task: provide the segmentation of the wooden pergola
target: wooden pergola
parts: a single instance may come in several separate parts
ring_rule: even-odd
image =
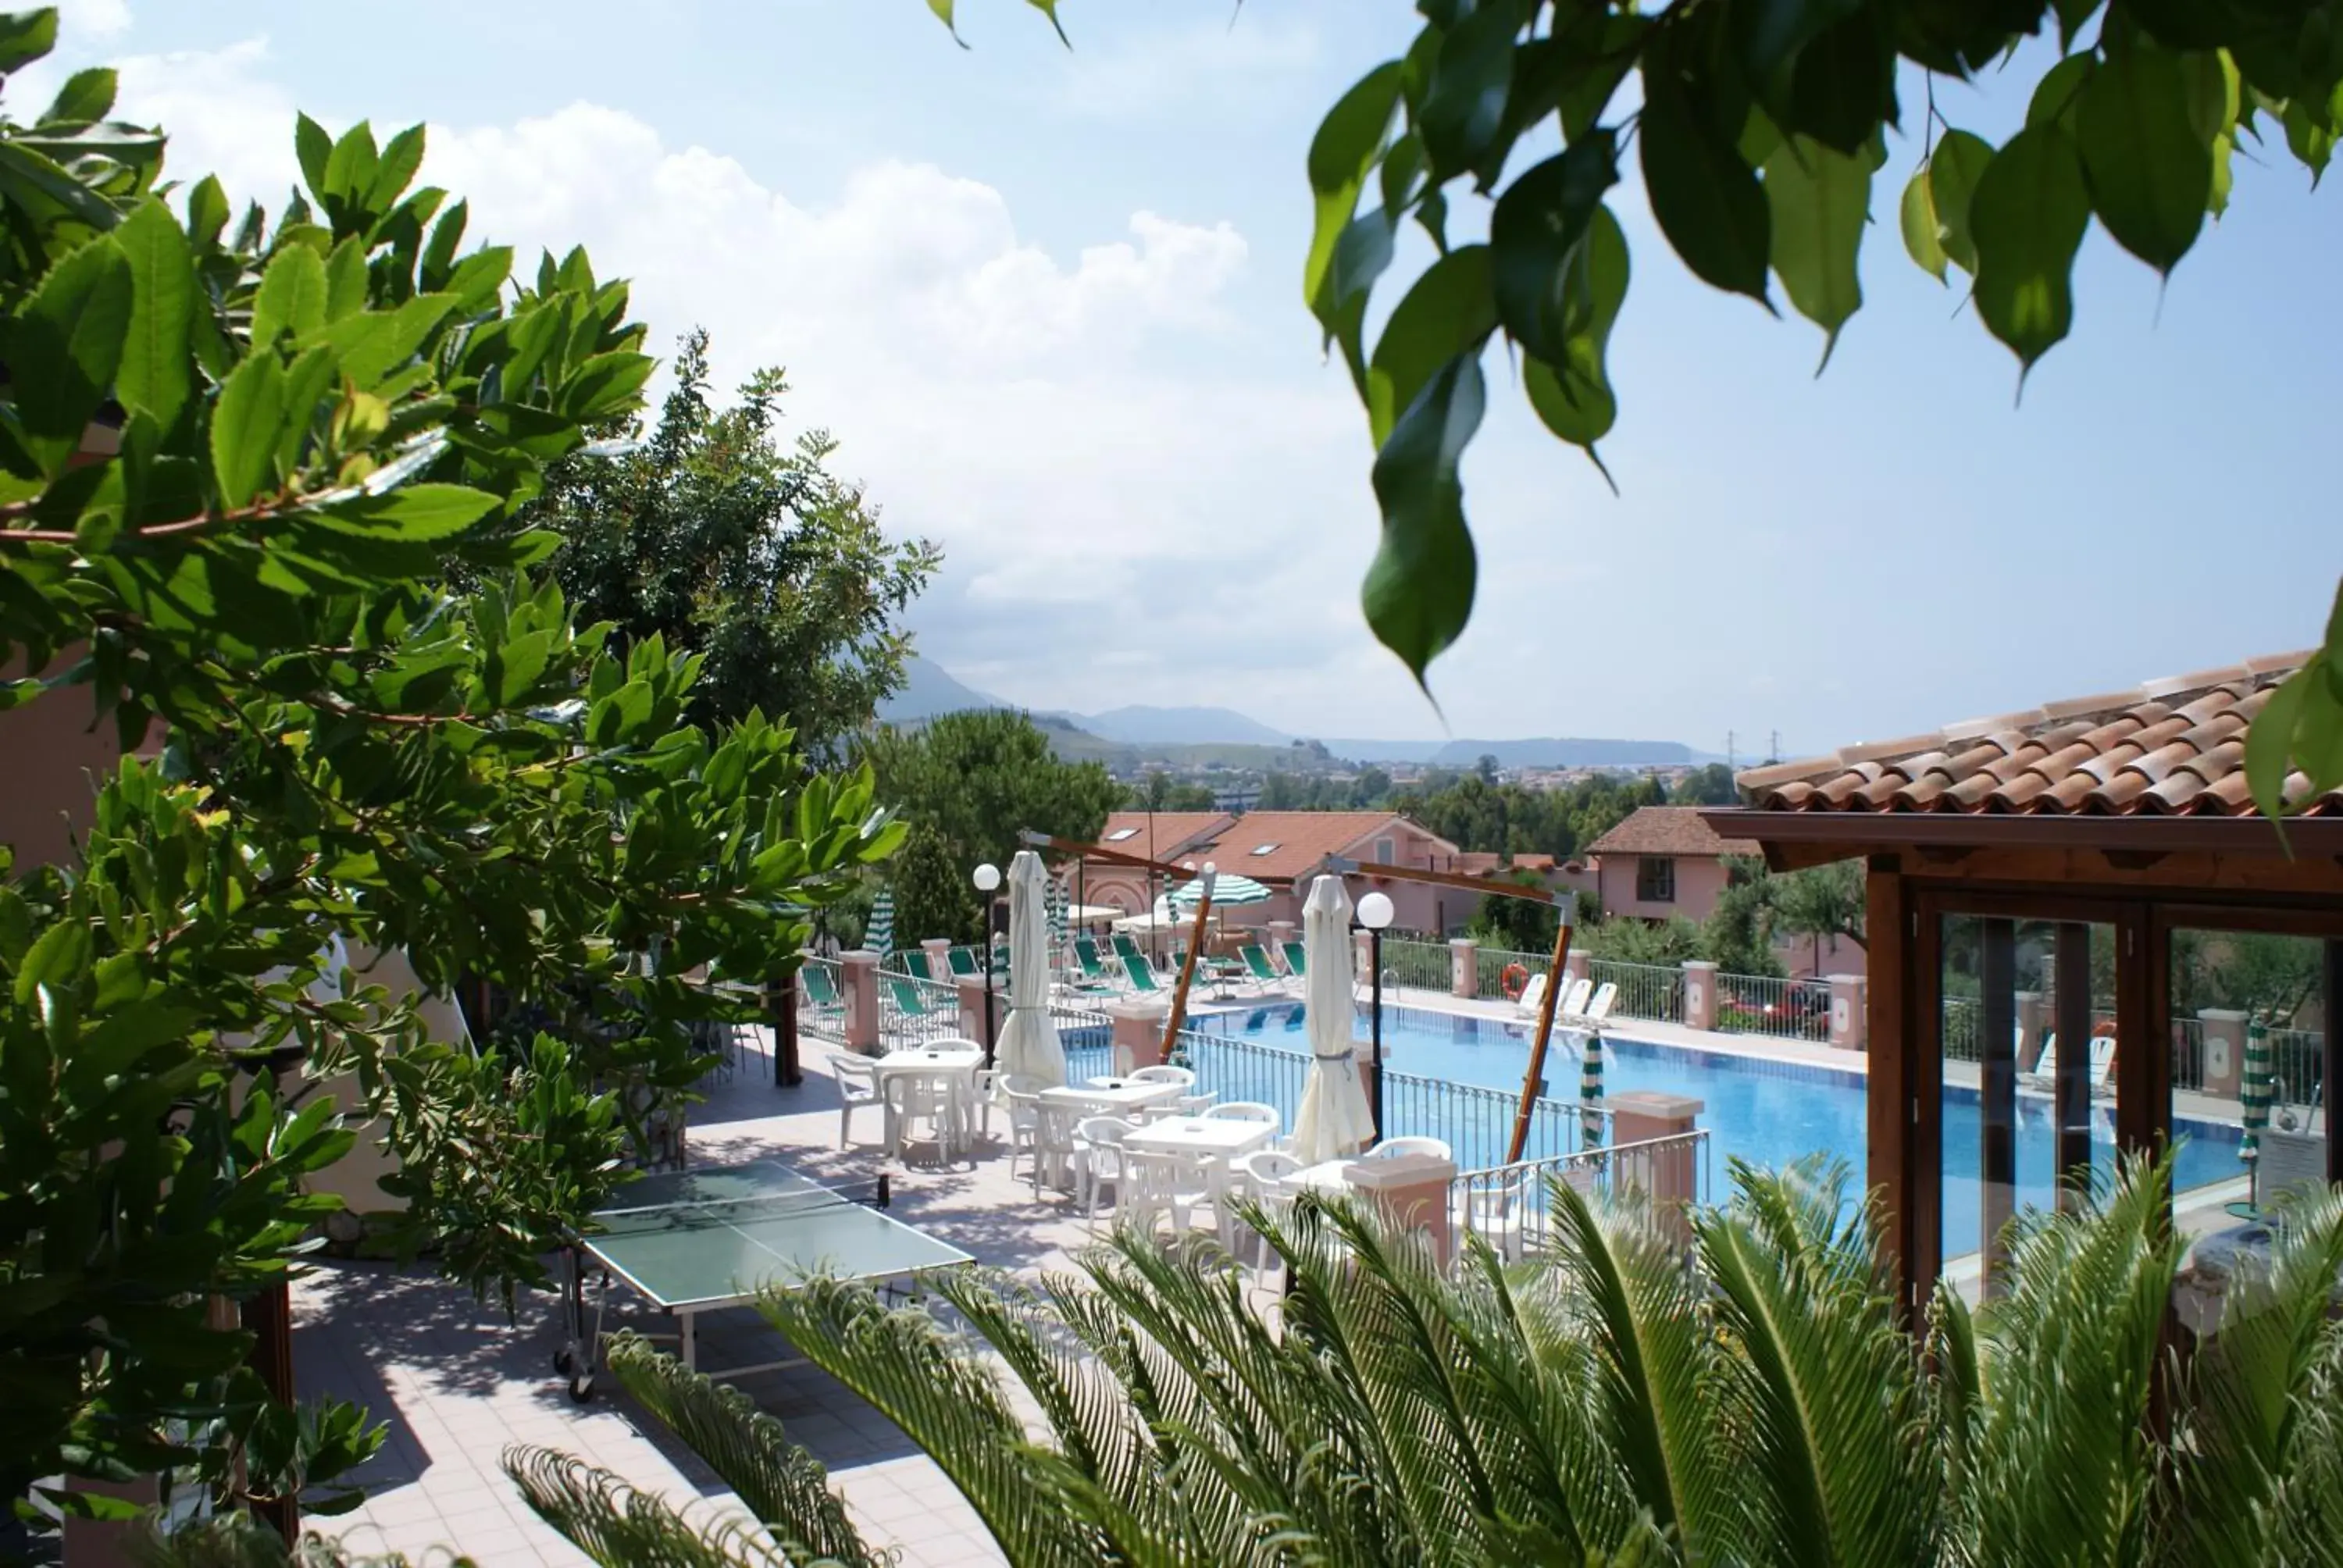
[[[2013,968],[2018,923],[2049,923],[2050,1028],[2068,1045],[2057,1054],[2050,1094],[2058,1171],[2089,1162],[2091,1064],[2080,1043],[2107,1023],[2093,1013],[2091,928],[2113,933],[2115,1141],[2125,1150],[2153,1150],[2170,1139],[2173,1122],[2172,940],[2176,931],[2269,932],[2320,941],[2326,1024],[2317,1080],[2327,1101],[2326,1177],[2343,1182],[2343,1143],[2331,1131],[2332,1087],[2343,1081],[2337,1022],[2343,1020],[2343,797],[2310,801],[2280,830],[2254,812],[2243,779],[2243,732],[2271,690],[2301,659],[2294,655],[2076,701],[1739,775],[1745,806],[1704,813],[1718,833],[1757,841],[1777,871],[1859,858],[1865,867],[1867,953],[1867,1181],[1881,1194],[1911,1306],[1924,1304],[1943,1263],[1946,933],[1949,920],[1974,920],[1980,1184],[2015,1187],[2017,1133]]]

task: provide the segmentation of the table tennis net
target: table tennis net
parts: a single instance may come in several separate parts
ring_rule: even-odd
[[[743,1227],[756,1223],[857,1206],[857,1201],[842,1191],[827,1189],[810,1189],[751,1196],[679,1200],[653,1205],[601,1211],[594,1217],[604,1234],[620,1235],[666,1230],[715,1229],[725,1226]]]

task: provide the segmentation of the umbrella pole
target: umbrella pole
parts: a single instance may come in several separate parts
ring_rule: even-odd
[[[1537,1025],[1526,1070],[1505,1164],[1515,1164],[1523,1159],[1531,1120],[1541,1081],[1560,993],[1564,987],[1564,968],[1574,931],[1569,919],[1559,920],[1557,935],[1541,1001]]]
[[[1185,1019],[1188,996],[1212,902],[1212,872],[1208,869],[1202,879],[1202,888],[1187,950],[1169,1012],[1159,1060],[1169,1060]]]

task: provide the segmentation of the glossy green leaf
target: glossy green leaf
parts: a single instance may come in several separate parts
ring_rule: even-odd
[[[335,247],[326,263],[326,291],[323,321],[337,321],[366,307],[368,287],[367,260],[364,242],[355,236],[345,239]]]
[[[1899,221],[1906,249],[1915,262],[1942,283],[1946,280],[1948,259],[1942,242],[1929,169],[1925,165],[1914,172],[1900,201]]]
[[[1993,334],[2013,350],[2026,368],[2068,333],[2072,318],[2071,269],[2091,213],[2080,156],[2071,137],[2054,125],[2024,129],[1996,154],[1977,185],[1968,214],[1978,260],[1974,299],[1980,317]]]
[[[1709,117],[1707,99],[1660,54],[1654,53],[1644,63],[1644,107],[1639,124],[1640,160],[1654,216],[1674,249],[1694,274],[1715,286],[1769,304],[1766,284],[1771,242],[1767,200],[1755,172],[1743,160],[1735,137],[1727,137]]]
[[[1474,357],[1497,324],[1489,246],[1472,245],[1438,259],[1420,276],[1393,312],[1376,344],[1368,370],[1367,402],[1371,433],[1379,448],[1389,439],[1399,417],[1442,367],[1459,358]]]
[[[1927,166],[1931,200],[1937,224],[1939,240],[1946,258],[1974,276],[1976,269],[1976,253],[1969,218],[1976,186],[1995,157],[1995,148],[1982,138],[1966,130],[1948,130],[1937,140]]]
[[[65,83],[42,116],[42,124],[65,123],[88,123],[102,120],[111,112],[116,100],[117,82],[116,73],[108,67],[91,67],[75,73]]]
[[[453,295],[423,293],[403,303],[393,311],[367,313],[337,321],[326,329],[322,340],[333,345],[340,356],[342,372],[359,388],[371,390],[379,385],[384,378],[410,361],[438,324],[457,305]]]
[[[1609,188],[1618,182],[1614,140],[1607,131],[1585,136],[1561,154],[1530,168],[1515,179],[1494,206],[1490,226],[1493,287],[1499,321],[1533,357],[1556,362],[1565,357],[1571,330],[1567,307],[1573,260]]]
[[[396,206],[420,167],[426,150],[426,130],[419,123],[397,132],[383,148],[369,190],[364,193],[366,206],[376,213],[387,213]]]
[[[1524,391],[1540,419],[1554,435],[1584,447],[1600,470],[1604,468],[1594,446],[1614,427],[1617,403],[1607,377],[1607,342],[1626,295],[1630,275],[1629,249],[1617,220],[1606,206],[1598,208],[1568,266],[1569,300],[1564,315],[1571,325],[1564,353],[1558,359],[1527,358],[1523,368]]]
[[[236,367],[222,386],[214,407],[210,434],[214,475],[224,505],[231,508],[243,507],[272,479],[274,462],[286,420],[286,377],[282,365],[274,351],[256,351]]]
[[[1401,67],[1395,60],[1376,67],[1344,94],[1321,123],[1309,150],[1307,170],[1314,204],[1312,239],[1305,262],[1302,296],[1332,341],[1339,302],[1326,286],[1337,243],[1354,213],[1360,190],[1383,145],[1398,96]]]
[[[1896,55],[1880,5],[1831,6],[1841,14],[1800,47],[1793,65],[1786,105],[1765,99],[1785,131],[1805,135],[1843,156],[1857,156],[1879,135],[1883,123],[1893,123],[1896,117]]]
[[[1400,657],[1422,686],[1430,662],[1454,641],[1470,619],[1477,563],[1463,514],[1459,463],[1483,415],[1485,390],[1476,352],[1452,359],[1437,370],[1401,416],[1375,457],[1372,477],[1383,515],[1381,542],[1362,588],[1365,618],[1380,641]]]
[[[2082,90],[2075,127],[2094,211],[2116,241],[2166,275],[2195,243],[2212,197],[2213,161],[2209,136],[2202,136],[2191,109],[2191,93],[2184,56],[2142,45],[2102,64]]]
[[[311,192],[322,196],[325,189],[327,165],[333,152],[334,140],[321,125],[304,113],[297,116],[296,140],[297,157],[306,183]]]
[[[2088,52],[2064,56],[2046,71],[2029,99],[2026,123],[2028,127],[2054,123],[2072,135],[2084,90],[2099,65],[2096,55]]]
[[[127,337],[133,307],[133,279],[130,266],[112,238],[101,236],[71,252],[54,266],[9,326],[5,354],[23,441],[45,473],[54,477],[76,452],[85,427],[115,378]]]
[[[429,483],[407,486],[380,496],[362,497],[320,508],[306,516],[325,528],[410,543],[434,541],[462,533],[498,507],[498,498],[491,493],[458,485]]]
[[[2190,121],[2198,137],[2209,143],[2233,129],[2241,109],[2242,82],[2234,61],[2226,51],[2209,50],[2187,54],[2180,57],[2188,94]]]
[[[2278,819],[2285,809],[2285,787],[2290,772],[2297,734],[2310,689],[2321,678],[2320,659],[2315,658],[2272,691],[2252,721],[2246,738],[2243,760],[2250,793],[2257,808],[2264,816]]]
[[[327,278],[325,261],[308,246],[297,245],[282,248],[269,265],[253,298],[252,340],[256,347],[275,343],[281,333],[289,331],[297,338],[317,330],[327,322]]]
[[[1871,177],[1884,153],[1874,145],[1846,156],[1801,134],[1786,139],[1765,166],[1765,186],[1769,206],[1773,266],[1795,308],[1825,331],[1825,345],[1817,372],[1826,366],[1840,330],[1862,302],[1857,264],[1864,230],[1868,220]]]
[[[1338,240],[1326,286],[1332,307],[1329,333],[1340,347],[1358,394],[1363,398],[1366,392],[1366,362],[1362,339],[1365,310],[1373,286],[1390,264],[1393,254],[1393,221],[1384,209],[1374,209],[1353,217]]]
[[[2337,140],[2337,130],[2332,119],[2324,119],[2299,99],[2288,102],[2281,118],[2290,151],[2312,174],[2314,189],[2332,156]]]
[[[1071,45],[1058,13],[1058,0],[1027,0],[1028,4],[1044,14],[1063,45],[1071,49]]]
[[[192,247],[161,198],[148,198],[118,226],[115,238],[129,266],[132,281],[132,308],[116,383],[116,396],[127,409],[147,413],[160,428],[167,431],[186,402],[192,386],[190,333],[196,297]]]
[[[954,0],[926,0],[932,14],[945,25],[954,42],[965,49],[969,45],[958,35],[954,14]]]
[[[206,176],[189,191],[186,206],[187,218],[186,234],[196,246],[206,249],[216,246],[230,215],[229,206],[223,188],[216,176]]]
[[[337,204],[344,210],[362,203],[365,194],[370,190],[380,166],[380,156],[369,122],[361,119],[336,141],[327,162],[322,194],[331,212]]]
[[[1484,172],[1483,165],[1496,150],[1513,77],[1514,42],[1524,20],[1521,0],[1482,0],[1443,34],[1423,100],[1413,117],[1435,183],[1469,172]]]
[[[58,15],[53,6],[26,12],[0,13],[0,73],[13,73],[49,54],[55,47]]]

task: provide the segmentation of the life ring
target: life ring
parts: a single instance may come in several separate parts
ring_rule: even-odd
[[[1500,976],[1501,988],[1508,1000],[1518,1000],[1525,990],[1529,977],[1526,968],[1519,962],[1511,962],[1504,968]]]

